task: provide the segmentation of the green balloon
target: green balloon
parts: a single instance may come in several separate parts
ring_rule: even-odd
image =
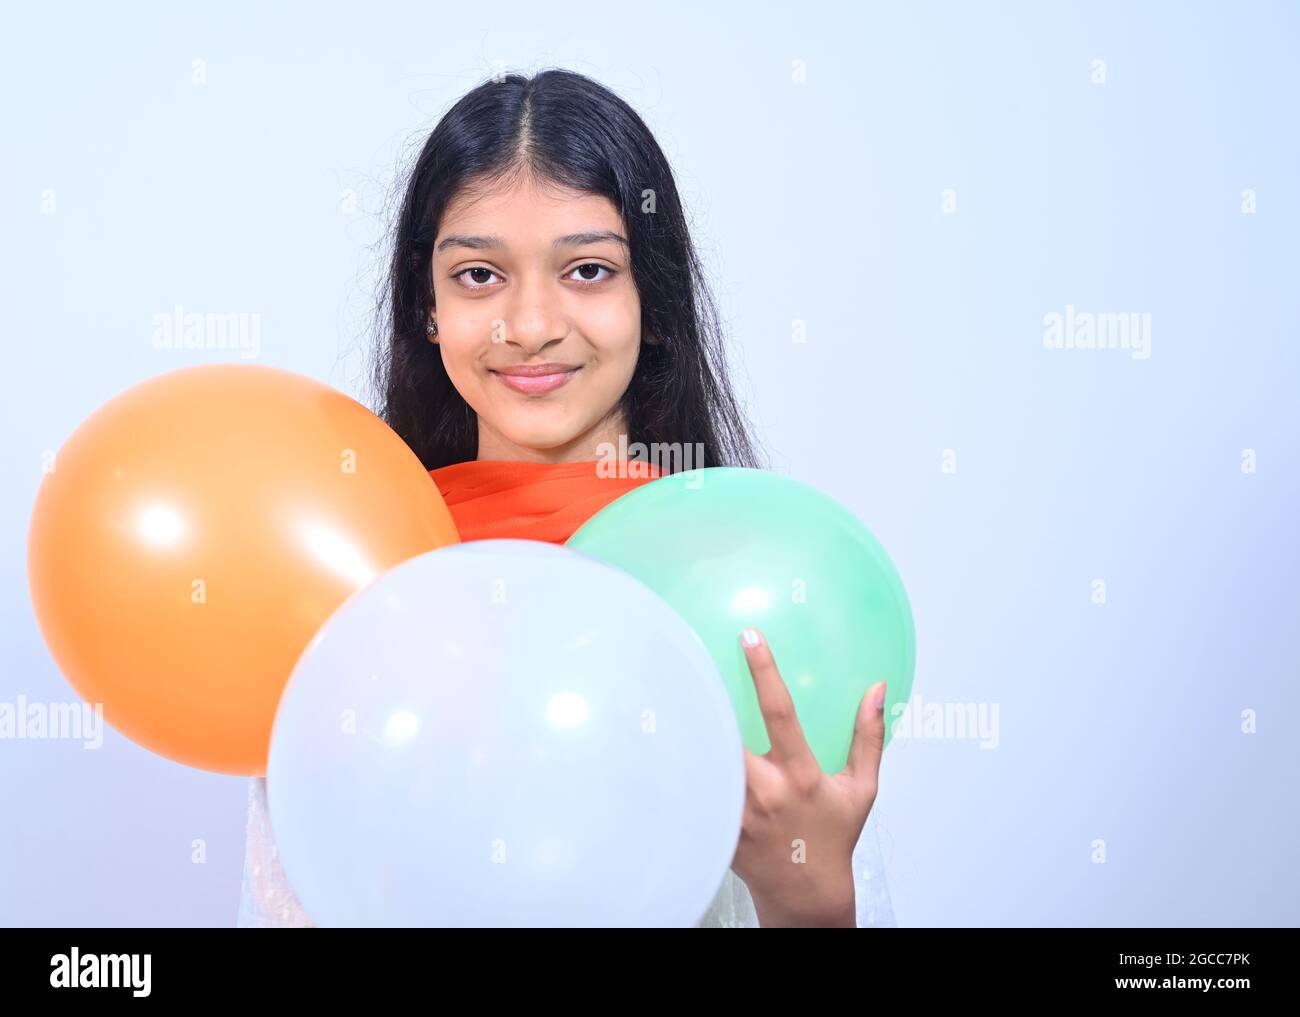
[[[849,510],[827,495],[803,483],[762,470],[716,466],[672,474],[644,484],[606,506],[573,534],[566,545],[625,570],[657,592],[691,624],[715,659],[737,713],[744,744],[756,754],[767,753],[770,744],[740,640],[741,629],[752,625],[762,630],[789,691],[808,744],[825,772],[836,772],[846,765],[857,709],[866,690],[880,679],[889,682],[885,709],[887,745],[895,706],[908,702],[915,664],[915,634],[909,601],[899,575],[884,548]]]

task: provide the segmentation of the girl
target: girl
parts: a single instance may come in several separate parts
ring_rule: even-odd
[[[759,465],[730,386],[717,319],[666,158],[640,117],[609,90],[578,74],[553,69],[529,78],[512,75],[483,84],[462,98],[439,122],[418,156],[399,212],[392,261],[380,309],[382,341],[376,368],[384,418],[419,456],[447,501],[462,539],[523,538],[563,543],[589,516],[636,485],[680,468],[690,450],[700,450],[689,466]],[[870,822],[884,733],[882,682],[867,692],[858,714],[849,765],[840,774],[823,774],[804,739],[787,690],[760,631],[739,632],[773,747],[762,758],[746,751],[747,796],[742,832],[733,863],[701,926],[857,926],[894,924],[874,826]],[[250,784],[248,832],[240,926],[310,926],[279,866],[266,809],[265,779]],[[617,460],[614,452],[631,447],[671,451],[669,462],[654,456]]]

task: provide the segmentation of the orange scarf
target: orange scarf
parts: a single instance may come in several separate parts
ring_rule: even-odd
[[[508,538],[527,539],[563,544],[585,521],[616,498],[661,475],[653,464],[628,461],[618,472],[628,476],[600,476],[597,460],[556,464],[523,461],[477,460],[449,465],[429,471],[448,506],[462,541]]]

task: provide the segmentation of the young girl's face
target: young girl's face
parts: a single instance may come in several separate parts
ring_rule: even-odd
[[[491,189],[462,193],[448,206],[435,241],[431,268],[438,342],[446,371],[459,393],[479,416],[478,458],[568,461],[598,458],[597,445],[604,441],[616,442],[626,425],[619,404],[633,376],[642,340],[639,296],[632,278],[626,231],[616,208],[606,197],[542,187],[526,178]]]

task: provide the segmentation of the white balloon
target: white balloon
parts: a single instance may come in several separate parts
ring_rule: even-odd
[[[407,560],[352,595],[328,620],[304,652],[285,688],[273,726],[266,784],[272,825],[286,874],[307,914],[320,926],[690,926],[698,922],[720,887],[737,847],[745,797],[744,753],[734,710],[714,662],[698,636],[664,600],[631,576],[572,549],[535,541],[488,539],[447,547]]]

